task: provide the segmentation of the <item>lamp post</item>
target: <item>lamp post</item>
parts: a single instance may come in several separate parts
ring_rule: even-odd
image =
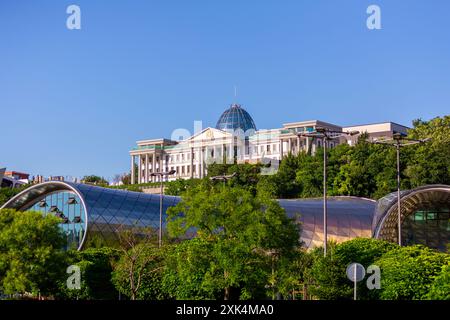
[[[400,246],[402,245],[401,232],[401,206],[400,183],[400,148],[404,146],[422,143],[432,140],[430,138],[419,140],[406,138],[405,136],[400,133],[394,133],[392,139],[374,141],[370,143],[385,145],[393,147],[396,149],[397,171],[397,208],[398,222],[397,220],[398,226],[398,245]]]
[[[163,177],[175,174],[176,172],[175,170],[171,170],[168,172],[163,172],[151,173],[150,176],[159,176],[160,178],[160,210],[159,225],[158,242],[158,246],[161,247],[162,245],[162,221],[163,201]]]
[[[320,127],[316,127],[315,131],[308,133],[298,133],[297,136],[302,137],[307,137],[318,138],[322,139],[324,156],[323,157],[323,217],[324,239],[324,255],[326,258],[327,250],[327,240],[328,236],[327,229],[327,142],[345,136],[349,135],[351,136],[359,134],[359,131],[345,131],[330,130],[326,128]]]

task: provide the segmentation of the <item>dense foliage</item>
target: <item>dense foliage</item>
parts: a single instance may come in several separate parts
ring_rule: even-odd
[[[443,266],[441,272],[435,277],[433,282],[430,287],[430,289],[428,293],[427,298],[433,300],[450,300],[450,262]]]
[[[2,209],[0,213],[0,291],[7,294],[38,294],[47,295],[57,292],[57,282],[65,276],[65,256],[63,249],[65,239],[58,225],[58,218],[51,216],[44,216],[38,212],[18,212],[8,209]]]
[[[184,237],[195,232],[196,240],[186,240],[187,244],[179,248],[172,265],[177,266],[175,277],[187,275],[186,270],[197,269],[197,281],[193,283],[182,278],[169,280],[182,286],[186,283],[197,286],[186,291],[192,291],[201,296],[213,297],[222,289],[224,299],[238,298],[253,298],[259,296],[267,283],[270,268],[276,264],[280,257],[285,257],[298,247],[299,233],[298,227],[292,220],[288,219],[284,211],[276,201],[256,196],[249,191],[239,187],[232,187],[222,184],[213,185],[206,180],[198,186],[187,191],[178,205],[168,209],[168,226],[169,234],[176,237]],[[178,260],[180,255],[193,258],[185,260],[183,264]],[[195,266],[203,260],[203,266]],[[181,296],[185,290],[181,294],[177,292],[177,296]]]
[[[0,188],[0,207],[4,204],[10,199],[25,189],[29,187],[29,185],[24,185],[17,188],[12,188],[8,187]]]
[[[379,240],[362,238],[358,238],[339,244],[331,244],[330,249],[325,258],[323,255],[323,248],[317,248],[311,252],[313,258],[313,262],[311,266],[307,271],[309,290],[312,295],[322,299],[349,299],[353,297],[353,283],[349,281],[346,275],[346,269],[348,265],[355,262],[361,264],[366,268],[382,255],[396,247],[396,245],[391,243]],[[358,295],[360,299],[369,299],[373,297],[373,293],[368,290],[365,281],[358,284]]]
[[[112,248],[104,247],[102,248],[91,248],[81,251],[71,251],[67,252],[67,265],[76,265],[80,267],[81,275],[81,289],[68,289],[66,283],[66,278],[60,284],[60,291],[57,296],[63,299],[81,299],[86,300],[97,299],[117,299],[118,294],[112,282],[112,273],[115,262],[120,258],[120,254],[118,250]]]
[[[414,246],[402,247],[388,252],[374,263],[381,267],[382,274],[381,283],[382,288],[380,295],[380,299],[412,300],[432,298],[445,288],[448,288],[448,283],[445,282],[446,277],[444,266],[450,262],[450,258],[449,254],[441,253],[419,245]],[[441,276],[440,280],[434,281],[437,276]]]
[[[119,292],[133,300],[137,299],[144,300],[153,300],[167,298],[161,288],[164,255],[164,251],[151,244],[143,242],[129,249],[126,253],[122,253],[121,258],[115,266],[112,279],[115,286]]]
[[[382,197],[396,189],[396,154],[394,148],[368,143],[366,134],[362,134],[355,146],[341,144],[328,151],[327,182],[328,195],[357,196],[361,197],[378,198]],[[319,197],[323,192],[323,149],[319,148],[314,155],[303,152],[285,156],[275,175],[260,175],[262,164],[253,165],[249,164],[213,164],[208,166],[208,176],[238,173],[229,181],[230,185],[243,187],[252,192],[258,191],[274,198]],[[413,123],[413,127],[409,132],[410,137],[416,139],[431,138],[431,141],[423,144],[405,147],[401,151],[401,177],[402,189],[410,189],[426,184],[450,184],[450,116],[436,118],[426,122],[418,120]]]
[[[84,176],[81,180],[81,182],[86,183],[98,185],[105,186],[109,185],[109,182],[105,179],[102,177],[94,175],[87,175],[89,176]]]

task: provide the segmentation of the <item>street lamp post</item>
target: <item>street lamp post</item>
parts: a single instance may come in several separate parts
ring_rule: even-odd
[[[237,174],[235,171],[233,174],[229,175],[222,175],[210,177],[210,180],[213,181],[223,181],[223,185],[225,186],[225,183],[229,180],[237,175]]]
[[[159,225],[158,242],[158,246],[161,247],[162,245],[162,221],[163,201],[163,177],[175,174],[177,172],[174,170],[172,170],[168,172],[163,172],[151,173],[150,176],[159,176],[160,178],[160,210]]]
[[[398,230],[398,245],[400,246],[402,245],[401,228],[401,209],[400,174],[400,148],[404,146],[422,143],[429,141],[430,139],[417,140],[413,139],[406,138],[405,136],[400,133],[394,133],[392,139],[374,141],[370,143],[385,145],[395,147],[396,151],[397,171],[397,208],[398,214],[397,212],[398,220],[397,218]]]
[[[326,258],[327,250],[327,240],[328,236],[327,227],[327,168],[327,142],[348,135],[352,136],[360,133],[357,131],[342,131],[330,130],[326,128],[321,127],[317,127],[314,132],[306,133],[300,133],[296,135],[300,137],[304,137],[321,138],[323,143],[323,149],[324,153],[323,160],[323,217],[324,241],[324,255]]]

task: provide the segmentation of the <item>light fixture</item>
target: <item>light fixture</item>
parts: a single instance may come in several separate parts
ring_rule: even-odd
[[[40,208],[43,208],[48,206],[46,201],[44,199],[42,200],[38,203],[38,204]]]
[[[67,204],[72,205],[72,204],[76,204],[78,203],[75,197],[69,197],[67,203]]]
[[[81,221],[81,217],[80,216],[76,216],[75,218],[74,216],[73,223],[80,223]]]
[[[55,214],[55,218],[56,217],[63,219],[65,218],[65,216],[62,212],[58,212]]]
[[[56,205],[55,205],[51,206],[51,207],[49,211],[52,212],[59,212],[60,211]]]

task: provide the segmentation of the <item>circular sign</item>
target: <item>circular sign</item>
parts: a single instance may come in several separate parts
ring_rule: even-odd
[[[347,267],[346,272],[348,279],[349,279],[354,282],[358,282],[364,279],[365,275],[365,269],[361,264],[357,263],[352,263]]]

